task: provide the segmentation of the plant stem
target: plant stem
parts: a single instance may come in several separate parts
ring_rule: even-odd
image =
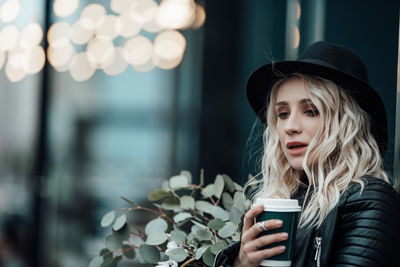
[[[181,267],[184,267],[196,260],[195,258],[192,258],[182,264]]]

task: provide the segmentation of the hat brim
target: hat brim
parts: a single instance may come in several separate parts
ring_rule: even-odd
[[[385,107],[378,93],[366,82],[356,77],[338,70],[323,62],[316,60],[299,60],[297,61],[284,61],[276,62],[264,65],[253,72],[248,80],[246,88],[248,100],[252,108],[263,123],[267,126],[266,116],[266,112],[268,104],[270,92],[274,83],[278,80],[282,78],[282,74],[286,75],[296,73],[318,76],[325,79],[332,81],[345,90],[348,94],[354,98],[361,108],[369,114],[371,119],[371,131],[380,147],[382,155],[386,151],[387,145],[387,124]]]

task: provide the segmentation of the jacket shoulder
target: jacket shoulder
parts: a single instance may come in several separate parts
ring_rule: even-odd
[[[369,203],[374,202],[388,202],[393,208],[393,204],[399,203],[400,199],[398,194],[394,189],[392,185],[382,179],[374,177],[364,177],[361,179],[363,183],[356,183],[349,187],[346,191],[342,196],[339,202],[339,206],[344,206],[353,204],[357,202],[365,202]]]

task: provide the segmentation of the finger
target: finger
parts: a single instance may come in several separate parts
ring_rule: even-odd
[[[258,238],[254,240],[248,242],[243,245],[243,250],[247,252],[251,252],[258,251],[260,247],[261,248],[265,246],[280,242],[287,240],[288,236],[288,234],[283,232],[282,233],[270,234],[261,236]]]
[[[242,231],[243,233],[247,231],[249,228],[253,226],[255,217],[259,214],[264,210],[264,206],[261,204],[251,208],[245,215],[244,219],[244,223]]]
[[[254,252],[248,254],[248,257],[249,261],[254,262],[260,262],[264,259],[270,258],[277,255],[281,254],[285,251],[286,247],[284,246],[278,246],[272,248],[261,250]]]
[[[242,236],[242,241],[247,241],[255,239],[262,231],[262,229],[256,224],[255,224],[249,228],[248,231],[244,232]],[[275,229],[281,228],[283,224],[284,223],[280,220],[273,219],[265,221],[264,220],[264,224],[266,228],[270,230]]]

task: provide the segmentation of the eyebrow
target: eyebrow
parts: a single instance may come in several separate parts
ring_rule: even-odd
[[[311,99],[308,98],[300,100],[300,104],[312,104],[312,103]],[[288,105],[288,102],[284,101],[279,101],[281,102],[277,102],[276,105],[277,106],[284,106]]]

